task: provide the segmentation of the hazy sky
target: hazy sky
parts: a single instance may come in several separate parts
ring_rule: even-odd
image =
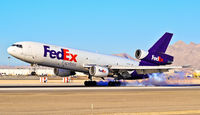
[[[200,43],[200,0],[0,0],[0,56],[0,65],[22,65],[26,64],[13,58],[9,62],[8,60],[7,47],[13,43],[19,41],[34,41],[57,45],[64,46],[108,54],[123,53],[127,53],[133,56],[136,49],[139,48],[147,50],[160,37],[167,31],[175,34],[171,43],[182,40],[188,43],[192,41],[196,43]]]

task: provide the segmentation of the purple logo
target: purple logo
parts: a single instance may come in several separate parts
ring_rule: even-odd
[[[57,58],[58,60],[62,60],[74,62],[77,62],[77,59],[76,59],[78,55],[76,54],[74,54],[70,53],[68,49],[61,49],[61,51],[50,50],[50,47],[45,45],[44,46],[44,57],[47,57],[49,54],[49,57],[53,59]]]

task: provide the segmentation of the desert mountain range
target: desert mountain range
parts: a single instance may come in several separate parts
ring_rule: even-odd
[[[134,58],[128,54],[126,53],[121,53],[119,54],[113,54],[113,55],[121,57],[123,57],[133,60],[138,61],[140,60],[138,60],[135,58]]]
[[[166,52],[168,54],[174,56],[174,60],[173,65],[189,65],[193,68],[198,69],[200,69],[200,44],[197,44],[192,42],[188,44],[186,44],[186,43],[182,41],[179,41],[169,46]],[[125,53],[121,53],[123,54],[115,54],[116,56],[127,57],[130,59],[136,60],[136,59]]]
[[[191,42],[188,44],[186,44],[186,43],[182,41],[179,41],[174,44],[169,46],[166,53],[171,55],[174,56],[174,61],[173,65],[189,65],[193,68],[198,69],[200,69],[200,44],[198,44]]]

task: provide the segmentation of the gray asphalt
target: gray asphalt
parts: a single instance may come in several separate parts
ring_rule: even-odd
[[[138,113],[142,115],[149,115],[147,114],[156,115],[166,115],[183,114],[181,115],[191,114],[191,115],[200,113],[200,104],[199,100],[200,94],[200,86],[190,86],[174,87],[176,86],[166,87],[85,87],[81,85],[66,86],[51,84],[44,86],[32,84],[24,86],[22,85],[14,85],[10,86],[6,85],[0,85],[0,100],[1,104],[0,109],[0,114],[13,115],[19,115],[24,114],[33,115],[37,114],[44,115],[55,114],[66,115],[70,114],[71,115],[84,114],[82,115],[95,114],[113,114],[118,115],[125,114],[134,114],[138,115]]]

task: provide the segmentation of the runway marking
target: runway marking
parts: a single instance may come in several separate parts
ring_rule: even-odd
[[[162,90],[175,89],[200,89],[200,87],[198,86],[194,87],[29,87],[25,88],[27,87],[19,88],[20,87],[12,88],[14,87],[10,88],[0,88],[0,91],[14,91],[12,90],[19,91],[44,91],[59,90],[159,90],[164,89]]]

